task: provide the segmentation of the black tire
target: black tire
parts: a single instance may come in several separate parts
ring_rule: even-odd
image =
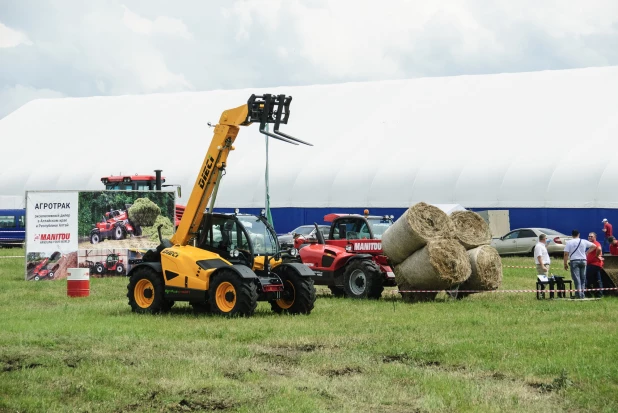
[[[367,260],[353,260],[347,264],[344,273],[344,283],[343,288],[346,296],[350,298],[361,299],[379,299],[384,289],[383,284],[383,277],[378,266],[373,261]]]
[[[90,236],[90,241],[92,244],[96,244],[100,242],[101,241],[100,234],[99,232],[92,232]]]
[[[54,276],[54,272],[52,271],[51,271],[48,273],[48,277],[51,278],[55,277]]]
[[[121,225],[117,225],[114,229],[114,233],[113,233],[115,241],[116,240],[122,240],[124,237],[125,233],[124,229]]]
[[[343,297],[345,296],[345,292],[343,288],[344,287],[334,286],[330,286],[327,288],[329,288],[333,296],[338,297]]]
[[[165,300],[164,295],[164,283],[162,275],[151,268],[145,266],[135,270],[127,287],[127,295],[132,311],[138,313],[143,313],[154,314],[167,311],[171,306],[169,301]]]
[[[105,268],[102,264],[98,263],[100,264],[95,264],[94,271],[95,269],[95,273],[100,275],[104,274],[105,270]]]
[[[117,264],[116,269],[116,271],[115,271],[117,275],[125,275],[125,269],[123,264]]]
[[[270,300],[272,310],[277,313],[300,314],[310,314],[314,307],[316,297],[316,293],[313,280],[308,277],[303,277],[292,271],[292,269],[279,274],[284,286],[284,289],[279,300]]]
[[[142,230],[141,226],[137,225],[135,225],[133,226],[134,230],[134,235],[137,236],[141,236],[142,234]]]
[[[237,274],[229,270],[222,270],[212,278],[209,290],[209,299],[211,312],[214,314],[228,316],[249,316],[253,315],[257,306],[257,287],[253,279],[243,279]]]

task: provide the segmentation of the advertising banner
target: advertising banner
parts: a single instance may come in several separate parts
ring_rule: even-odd
[[[26,193],[26,280],[54,280],[67,278],[67,268],[89,268],[91,277],[125,276],[147,251],[159,245],[158,228],[161,227],[162,237],[168,239],[174,234],[175,204],[175,193],[164,191],[39,191]]]

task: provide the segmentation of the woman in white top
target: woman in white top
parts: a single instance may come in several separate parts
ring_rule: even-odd
[[[574,298],[584,299],[584,291],[586,284],[586,256],[587,252],[591,252],[596,249],[596,245],[587,240],[579,239],[579,230],[572,230],[572,240],[567,241],[564,251],[564,266],[565,270],[569,270],[569,265],[568,260],[570,260],[570,270],[572,279],[575,287],[576,293]]]

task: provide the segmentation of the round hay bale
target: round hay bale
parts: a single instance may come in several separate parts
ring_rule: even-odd
[[[141,226],[153,226],[161,211],[160,207],[153,202],[147,198],[139,198],[134,201],[133,205],[129,208],[128,212],[129,218],[134,224]]]
[[[489,245],[491,241],[491,232],[488,224],[480,215],[472,211],[456,211],[450,214],[450,218],[453,223],[455,237],[468,250],[484,245]]]
[[[501,258],[496,249],[488,245],[484,245],[467,251],[471,266],[471,275],[465,282],[460,285],[460,290],[476,290],[489,291],[498,289],[501,285],[503,275]]]
[[[454,239],[438,239],[428,241],[426,246],[414,253],[400,264],[394,267],[395,278],[400,291],[413,290],[443,290],[464,282],[471,275],[471,266],[469,257],[464,247]],[[411,302],[433,300],[437,293],[405,293],[401,295],[405,301]]]
[[[397,264],[401,263],[411,255],[425,246],[428,241],[443,238],[450,238],[454,237],[454,227],[452,222],[448,215],[438,208],[423,202],[419,202],[411,207],[390,227],[385,232],[382,237],[382,247],[385,254],[390,259],[393,264]]]

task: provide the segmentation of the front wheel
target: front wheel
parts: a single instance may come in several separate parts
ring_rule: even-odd
[[[120,240],[124,238],[124,231],[121,225],[117,225],[114,229],[114,239],[116,240]]]
[[[316,293],[313,280],[308,277],[303,277],[295,273],[289,271],[280,275],[284,288],[280,299],[270,301],[272,310],[277,313],[281,313],[286,312],[290,314],[310,314],[314,306],[316,298]]]
[[[101,264],[96,264],[95,267],[95,273],[101,275],[104,273],[105,269],[103,265]]]
[[[343,288],[347,297],[359,299],[367,298],[370,299],[379,299],[384,289],[383,284],[383,277],[378,266],[373,261],[367,260],[355,260],[348,263],[344,272],[344,283]]]
[[[150,267],[143,267],[135,270],[137,271],[131,276],[130,281],[127,287],[128,291],[127,296],[133,312],[153,314],[166,311],[171,307],[164,297],[164,284],[162,276]]]
[[[119,275],[124,275],[125,273],[125,269],[123,265],[122,264],[118,264],[116,267],[116,274]]]
[[[90,236],[90,241],[92,244],[96,244],[100,242],[100,234],[97,232],[92,232]]]
[[[252,316],[257,306],[257,287],[253,279],[244,279],[232,271],[224,270],[213,277],[209,290],[209,299],[211,311],[214,314],[229,316]]]

